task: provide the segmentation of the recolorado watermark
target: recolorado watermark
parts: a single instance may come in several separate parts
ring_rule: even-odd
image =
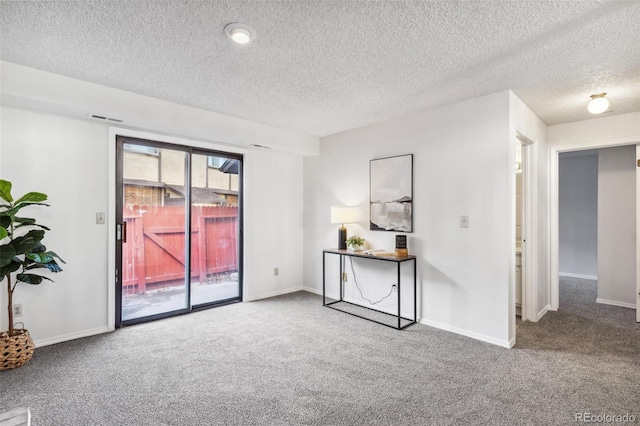
[[[632,423],[636,423],[636,416],[628,413],[624,414],[597,414],[586,412],[576,413],[575,412],[574,417],[575,422],[582,423],[599,423],[601,424],[606,423],[623,424]]]

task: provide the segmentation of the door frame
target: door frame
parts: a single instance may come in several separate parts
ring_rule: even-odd
[[[537,311],[536,313],[537,288],[535,284],[537,280],[537,195],[535,180],[537,164],[534,148],[535,142],[519,131],[516,131],[516,139],[521,142],[522,156],[522,193],[522,230],[523,234],[522,249],[522,294],[521,315],[522,321],[538,321]]]
[[[550,226],[549,247],[549,265],[550,309],[556,312],[559,308],[559,155],[560,153],[612,147],[630,145],[636,145],[640,144],[640,138],[636,137],[626,137],[620,138],[604,139],[575,144],[551,146],[549,148],[549,222]],[[640,238],[636,240],[637,254],[636,267],[638,272],[640,256],[638,256],[640,245]],[[640,291],[640,275],[637,274],[636,279],[637,290]],[[638,228],[638,210],[636,213],[636,227]],[[636,192],[638,195],[638,187],[636,187]],[[637,316],[639,310],[636,309]]]
[[[107,231],[109,236],[108,241],[108,267],[107,312],[108,329],[111,331],[115,330],[117,321],[116,316],[116,305],[118,296],[116,290],[116,251],[118,243],[116,239],[116,231],[117,205],[116,201],[117,191],[116,179],[118,162],[116,148],[116,138],[119,136],[156,142],[160,144],[171,144],[185,147],[185,151],[190,151],[197,154],[206,151],[217,151],[221,153],[232,154],[244,157],[242,162],[244,167],[244,158],[247,150],[233,145],[229,145],[217,142],[197,140],[118,127],[109,127],[108,148],[108,196]],[[240,239],[238,247],[239,252],[238,257],[239,279],[240,284],[239,293],[239,300],[243,301],[244,285],[243,280],[244,272],[243,249],[244,216],[243,212],[245,185],[241,169],[240,173],[239,210],[238,222]],[[209,306],[193,308],[193,311],[210,308]],[[223,302],[214,306],[227,304]]]
[[[535,313],[536,287],[532,284],[536,282],[535,277],[536,268],[535,267],[536,222],[535,217],[536,213],[535,204],[536,197],[533,171],[536,170],[535,157],[533,150],[533,145],[535,142],[517,130],[516,137],[521,144],[522,156],[522,198],[521,205],[522,221],[521,225],[522,229],[522,252],[521,256],[522,284],[521,294],[522,298],[521,309],[521,317],[523,321],[533,321],[537,320]]]

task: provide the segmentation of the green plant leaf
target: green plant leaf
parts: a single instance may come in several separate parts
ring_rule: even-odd
[[[0,241],[8,236],[8,232],[6,228],[2,227],[0,227]]]
[[[17,200],[14,204],[17,205],[24,202],[33,202],[38,203],[47,200],[47,195],[43,193],[37,192],[29,192]]]
[[[40,242],[31,250],[31,253],[41,253],[46,251],[46,246]]]
[[[0,255],[0,268],[4,267],[8,265],[12,262],[14,257],[16,254],[15,248],[11,245],[10,244],[6,244],[1,246]]]
[[[58,258],[61,262],[66,264],[66,262],[61,258],[53,251],[47,251],[49,252],[35,253],[36,252],[27,253],[26,256],[29,259],[37,263],[42,264],[47,264],[51,262],[55,262],[54,258]]]
[[[10,244],[15,250],[15,254],[23,254],[30,253],[38,244],[44,237],[45,231],[41,230],[32,230],[23,236],[15,238]]]
[[[58,265],[56,261],[55,260],[45,264],[45,265],[50,271],[55,273],[63,271],[62,270],[62,268]]]
[[[52,251],[48,251],[47,253],[53,256],[59,260],[63,263],[66,264],[66,262],[56,253]]]
[[[14,200],[13,199],[11,195],[12,183],[8,181],[0,179],[0,198],[10,203]]]
[[[45,279],[52,282],[54,281],[47,277],[34,274],[18,274],[16,277],[18,281],[20,281],[29,284],[35,285],[39,284]]]
[[[9,228],[12,222],[12,218],[9,216],[0,216],[0,227],[7,229]]]
[[[46,226],[35,223],[33,224],[20,224],[14,227],[16,228],[16,229],[27,226],[33,226],[38,227],[45,230],[49,230],[51,229]]]
[[[20,268],[22,264],[21,263],[16,261],[12,261],[7,265],[3,267],[0,268],[0,278],[1,276],[0,282],[7,275],[16,271]]]
[[[47,265],[45,264],[35,263],[31,263],[30,265],[25,267],[25,270],[40,269],[49,269]]]
[[[24,224],[35,224],[36,220],[32,218],[28,218],[14,217],[14,222]]]
[[[0,212],[0,216],[9,216],[13,217],[19,210],[25,207],[32,205],[38,205],[49,206],[49,205],[44,203],[28,202],[24,202],[18,205],[17,205],[10,209]]]

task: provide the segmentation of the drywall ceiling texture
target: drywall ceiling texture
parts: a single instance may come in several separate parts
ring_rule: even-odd
[[[236,1],[185,2],[127,1],[0,2],[3,60],[95,83],[318,136],[324,136],[401,116],[409,113],[511,88],[546,124],[587,119],[586,104],[591,93],[608,91],[613,114],[640,111],[640,31],[640,1],[489,1],[485,2],[359,1],[320,2],[316,0],[270,2]],[[239,21],[251,25],[258,34],[250,45],[235,46],[222,34],[225,24]]]

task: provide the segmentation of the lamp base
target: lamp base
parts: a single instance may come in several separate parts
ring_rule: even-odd
[[[345,250],[347,249],[346,241],[347,239],[347,231],[346,227],[342,226],[341,226],[338,231],[338,249]]]

